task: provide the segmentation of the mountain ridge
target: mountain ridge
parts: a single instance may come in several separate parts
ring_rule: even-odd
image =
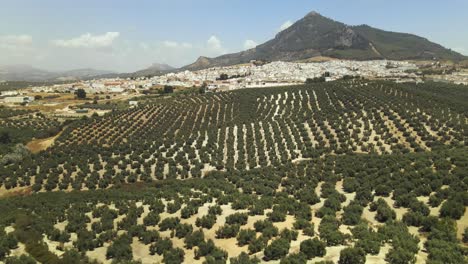
[[[59,81],[80,79],[84,79],[102,75],[107,74],[112,74],[115,72],[103,70],[98,70],[90,68],[86,68],[76,69],[64,71],[49,71],[34,67],[30,65],[20,64],[16,64],[12,65],[0,65],[0,80],[11,81]]]
[[[176,70],[176,68],[164,63],[153,63],[150,67],[131,73],[130,75],[138,77],[142,76],[146,76],[159,75],[170,72],[174,70]]]
[[[197,70],[205,68],[220,66],[226,66],[244,63],[255,60],[273,61],[277,60],[290,61],[302,60],[320,56],[330,57],[340,59],[363,60],[385,59],[398,60],[430,60],[435,59],[459,61],[467,59],[467,57],[422,37],[412,34],[387,31],[379,29],[366,25],[351,26],[323,16],[317,12],[312,11],[286,29],[276,34],[274,38],[254,48],[236,53],[222,55],[214,58],[200,57],[193,63],[182,67],[183,70]]]

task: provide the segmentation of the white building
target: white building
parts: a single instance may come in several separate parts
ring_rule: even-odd
[[[119,86],[115,86],[117,87],[113,87],[109,88],[109,92],[112,93],[120,93],[124,92],[124,89]]]
[[[106,86],[102,83],[97,83],[95,82],[91,84],[91,87],[95,89],[104,89],[105,87]]]
[[[3,91],[2,93],[1,91],[1,96],[15,96],[19,94],[17,91]]]

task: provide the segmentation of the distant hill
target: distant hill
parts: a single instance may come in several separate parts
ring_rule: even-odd
[[[7,65],[3,66],[0,66],[0,80],[11,81],[43,81],[51,78],[51,73],[47,71],[43,70],[27,65]]]
[[[69,81],[46,81],[48,82],[42,81],[0,81],[0,92],[5,91],[15,90],[29,88],[27,87],[42,86],[57,84],[63,84],[71,82]]]
[[[36,68],[29,65],[5,65],[0,67],[0,80],[9,81],[25,81],[34,82],[57,81],[68,81],[72,80],[90,78],[90,77],[114,73],[109,71],[90,69],[89,68],[83,69],[69,70],[71,71],[56,72],[48,71]]]
[[[426,60],[431,59],[460,61],[468,58],[458,53],[443,47],[424,38],[411,34],[391,32],[378,29],[366,25],[356,26],[350,26],[325,17],[315,12],[311,12],[288,28],[278,33],[275,38],[252,49],[237,53],[224,55],[214,58],[201,57],[194,63],[183,67],[183,69],[194,70],[217,66],[233,65],[256,60],[273,61],[277,60],[290,61],[302,60],[314,57],[321,56],[343,59],[364,60],[381,59],[404,60]]]
[[[176,70],[178,69],[167,64],[154,63],[149,67],[145,69],[134,72],[128,73],[118,73],[104,74],[96,76],[92,76],[95,78],[133,78],[140,77],[157,76],[162,75]]]
[[[57,73],[62,76],[57,78],[57,79],[78,78],[83,79],[90,78],[102,75],[109,74],[114,74],[114,72],[110,71],[101,70],[97,70],[89,68],[84,68],[86,69],[78,69]]]
[[[134,77],[151,76],[163,74],[174,70],[177,69],[167,64],[154,63],[154,64],[147,68],[133,73],[132,76]]]

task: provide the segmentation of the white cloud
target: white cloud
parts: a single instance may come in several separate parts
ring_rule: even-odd
[[[467,50],[465,48],[461,47],[455,47],[457,48],[453,48],[453,50],[459,53],[463,54],[467,54]]]
[[[258,44],[258,43],[252,40],[246,40],[244,43],[244,49],[248,50],[249,49],[255,48]]]
[[[29,35],[22,34],[24,35],[8,35],[0,36],[0,47],[4,48],[13,49],[19,47],[17,46],[23,47],[32,45],[32,37]]]
[[[54,40],[53,42],[56,46],[70,48],[99,48],[110,47],[113,43],[115,39],[119,37],[120,33],[118,32],[106,32],[105,34],[99,35],[93,35],[89,33],[84,34],[78,37],[66,40]]]
[[[181,43],[173,41],[164,41],[163,44],[165,47],[170,48],[192,48],[192,44],[184,42],[185,43]]]
[[[215,50],[217,49],[221,49],[222,47],[221,40],[220,42],[219,38],[213,35],[207,40],[207,44],[209,48],[211,48]]]
[[[280,26],[279,31],[282,31],[288,28],[294,24],[289,20],[285,22]]]
[[[217,36],[213,35],[207,40],[206,45],[206,51],[205,51],[200,54],[204,54],[208,56],[214,56],[221,55],[227,53],[227,50],[223,47],[222,42]]]
[[[178,43],[173,41],[164,41],[163,44],[164,46],[169,47],[171,48],[179,46],[178,45]]]
[[[184,48],[192,48],[192,44],[188,43],[183,43],[180,45]]]
[[[140,44],[139,42],[139,46],[142,50],[146,50],[145,51],[150,49],[149,45],[147,43],[143,42],[141,42]]]
[[[223,46],[223,42],[216,35],[212,35],[202,43],[192,43],[180,41],[167,40],[150,43],[147,43],[148,49],[144,50],[136,51],[133,56],[134,59],[145,65],[150,65],[154,63],[165,63],[177,67],[186,65],[192,63],[200,56],[215,57],[226,53],[227,49]]]
[[[187,40],[162,39],[158,40],[127,40],[118,32],[103,32],[101,33],[90,33],[73,35],[69,37],[59,37],[55,39],[40,41],[27,35],[15,34],[8,36],[0,34],[0,64],[29,64],[39,68],[51,70],[61,70],[90,67],[99,69],[112,70],[122,72],[132,72],[144,68],[154,63],[165,63],[178,67],[187,65],[194,62],[200,56],[215,57],[226,53],[230,51],[223,40],[215,34],[206,36],[206,38],[193,43]],[[253,45],[250,40],[247,45]],[[3,48],[8,45],[11,49]],[[240,44],[244,44],[243,40]]]

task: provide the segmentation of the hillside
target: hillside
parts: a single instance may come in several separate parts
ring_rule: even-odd
[[[40,153],[30,155],[17,151],[0,159],[0,196],[8,196],[0,200],[0,260],[19,257],[23,253],[41,263],[114,263],[140,260],[144,263],[227,263],[249,263],[270,262],[304,263],[308,260],[337,262],[349,258],[348,263],[382,262],[401,263],[464,263],[466,258],[461,240],[468,224],[466,172],[468,168],[468,154],[466,141],[468,97],[465,86],[436,83],[400,84],[378,81],[351,80],[289,87],[239,90],[225,93],[193,94],[182,93],[163,97],[140,97],[138,107],[113,111],[101,117],[92,117],[70,122],[51,147]],[[42,124],[44,130],[58,125],[56,121],[6,109],[0,125],[18,134]]]
[[[391,32],[381,30],[365,25],[353,27],[353,28],[357,33],[369,40],[376,49],[381,54],[383,58],[398,60],[406,60],[410,59],[421,60],[431,60],[433,59],[459,61],[467,58],[467,57],[449,49],[447,49],[440,45],[432,42],[424,38],[411,34]]]
[[[165,73],[167,73],[173,70],[175,70],[175,68],[171,66],[166,64],[154,63],[154,64],[147,68],[139,71],[137,71],[131,74],[134,77],[150,76],[161,75]]]
[[[381,59],[400,60],[419,59],[423,60],[432,59],[459,61],[467,58],[463,55],[445,48],[424,38],[409,34],[390,32],[366,26],[350,26],[325,17],[315,12],[311,12],[288,28],[277,34],[275,38],[252,49],[237,53],[224,55],[214,58],[200,57],[194,64],[187,65],[184,69],[194,70],[217,66],[233,65],[247,62],[254,60],[274,61],[278,60],[289,61],[301,60],[319,56],[325,56],[342,59],[363,60]]]
[[[27,87],[43,86],[56,84],[60,84],[69,83],[66,81],[39,81],[35,82],[27,81],[0,81],[0,92],[5,91],[15,90],[29,88]]]
[[[43,70],[38,68],[33,67],[29,65],[5,65],[0,67],[0,81],[16,81],[39,82],[68,81],[71,80],[83,79],[106,74],[111,74],[111,71],[100,70],[90,69],[90,68],[65,71],[58,71],[56,72]]]
[[[35,68],[31,66],[27,65],[6,65],[4,66],[0,66],[0,80],[9,81],[42,81],[50,79],[51,73],[47,71]]]

